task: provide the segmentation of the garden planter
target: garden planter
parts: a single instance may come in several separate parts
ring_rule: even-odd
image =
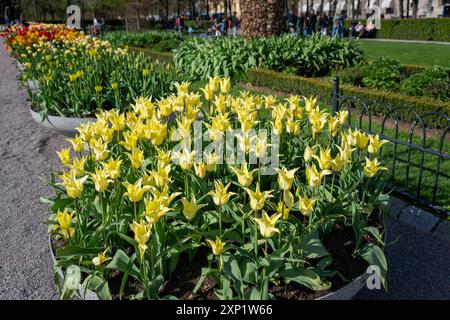
[[[30,109],[31,114],[33,119],[38,123],[44,127],[48,128],[59,133],[69,137],[74,137],[77,133],[76,129],[82,124],[89,122],[94,122],[97,120],[94,118],[77,118],[54,116],[49,116],[43,122],[40,114]]]
[[[91,290],[85,290],[80,284],[79,287],[76,293],[76,297],[79,299],[84,300],[98,300],[96,293]],[[55,253],[53,252],[52,241],[52,237],[53,236],[49,235],[49,246],[53,264],[57,264],[56,263]],[[61,284],[63,280],[64,282],[64,276],[61,270],[58,270],[57,273],[60,282]]]

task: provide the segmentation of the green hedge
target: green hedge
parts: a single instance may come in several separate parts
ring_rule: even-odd
[[[129,47],[130,50],[133,50],[141,52],[151,57],[156,60],[156,59],[162,62],[167,63],[172,63],[173,61],[173,54],[169,52],[156,51],[154,50],[144,48],[134,47]]]
[[[377,30],[376,37],[384,39],[394,39],[417,40],[429,40],[450,42],[450,18],[428,18],[426,19],[385,19],[381,21],[381,29]]]
[[[331,104],[332,94],[332,83],[315,78],[308,78],[304,77],[287,75],[282,73],[266,69],[259,69],[256,68],[247,70],[245,81],[251,85],[271,88],[274,91],[279,91],[306,96],[316,96],[323,102],[327,104]],[[422,97],[414,97],[402,94],[383,91],[378,89],[360,88],[349,85],[341,84],[340,88],[345,96],[354,96],[367,103],[373,101],[382,101],[394,108],[399,107],[410,107],[420,114],[431,112],[438,112],[450,115],[450,103]],[[405,109],[396,111],[397,116],[401,119],[407,121],[413,121],[415,119],[409,110]],[[448,121],[434,121],[433,127],[448,127]],[[380,108],[379,110],[372,110],[377,114],[382,114],[385,110]]]

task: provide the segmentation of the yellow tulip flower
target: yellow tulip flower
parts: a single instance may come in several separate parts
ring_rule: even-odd
[[[289,218],[290,210],[291,209],[287,207],[283,201],[279,201],[277,207],[277,212],[282,215],[283,220],[288,220]]]
[[[303,156],[304,159],[306,163],[310,162],[312,160],[314,153],[315,155],[314,150],[316,147],[317,146],[312,147],[312,148],[308,146],[305,149]]]
[[[171,167],[170,165],[162,166],[158,165],[158,167],[156,171],[151,171],[150,173],[152,176],[157,186],[161,188],[168,184],[170,181],[170,175]]]
[[[136,146],[138,139],[137,135],[133,132],[124,132],[123,134],[123,138],[124,140],[119,143],[122,145],[129,151],[133,150]]]
[[[118,158],[119,159],[115,159],[111,158],[107,163],[102,163],[103,166],[107,172],[109,178],[110,178],[114,180],[118,178],[120,174],[120,169],[122,161]]]
[[[100,93],[103,89],[104,88],[100,85],[96,85],[95,87],[95,91],[98,93]]]
[[[163,167],[168,165],[171,161],[171,150],[167,151],[157,149],[158,151],[157,159],[158,161],[158,166],[162,166]]]
[[[190,152],[187,148],[184,148],[182,152],[180,152],[176,153],[176,157],[178,158],[178,165],[185,171],[190,171],[193,166],[196,153],[195,151]]]
[[[215,153],[206,154],[206,153],[204,154],[205,158],[206,168],[207,172],[214,172],[219,161],[220,161],[220,157]]]
[[[387,170],[387,168],[385,167],[380,166],[380,164],[377,159],[371,160],[370,159],[366,157],[366,163],[363,170],[365,176],[370,178],[374,176],[381,170]]]
[[[317,102],[317,98],[310,97],[309,99],[305,97],[303,97],[305,104],[305,109],[308,113],[309,112],[313,109],[315,109]]]
[[[82,139],[87,143],[89,143],[92,138],[92,123],[89,122],[89,123],[82,124],[76,129],[79,133]]]
[[[145,204],[145,208],[144,215],[148,223],[153,224],[159,221],[161,217],[162,217],[168,212],[172,210],[173,209],[169,208],[162,203],[162,199],[159,197],[154,197],[149,199],[147,198],[144,199]]]
[[[313,139],[315,136],[315,134],[320,133],[323,131],[324,127],[327,122],[328,115],[325,111],[321,111],[317,108],[311,109],[308,115],[309,119],[310,124],[311,123],[313,134]]]
[[[319,173],[316,168],[315,165],[310,165],[312,166],[307,166],[306,170],[306,174],[308,185],[312,187],[317,187],[321,185],[323,177],[332,173],[332,171],[328,170],[324,170]]]
[[[203,93],[206,101],[211,101],[214,97],[214,90],[212,90],[208,83],[205,87],[206,88],[201,88],[201,90]]]
[[[143,194],[150,188],[146,186],[142,186],[142,178],[139,178],[134,184],[127,182],[124,183],[124,185],[127,189],[127,192],[124,193],[124,196],[128,196],[128,197],[131,202],[138,202],[142,199],[143,195]]]
[[[64,238],[69,238],[73,237],[75,230],[72,226],[72,220],[74,213],[68,214],[67,209],[66,207],[63,212],[59,211],[58,210],[57,215],[56,217],[59,225],[60,231]]]
[[[112,112],[111,113],[109,120],[110,121],[112,125],[112,129],[115,131],[122,131],[125,127],[125,115],[120,113],[116,110]]]
[[[108,144],[98,139],[91,139],[89,143],[94,153],[95,159],[98,161],[104,161],[108,156],[109,155]]]
[[[280,213],[274,214],[269,217],[265,211],[263,211],[262,216],[262,218],[253,218],[253,219],[258,225],[261,234],[264,238],[268,238],[272,237],[275,233],[280,233],[279,229],[275,227],[276,223],[280,218],[282,216]]]
[[[338,112],[337,112],[336,116],[339,121],[340,124],[343,125],[345,124],[348,118],[348,110],[342,110]]]
[[[362,132],[358,131],[356,131],[355,136],[356,134],[357,145],[360,150],[362,150],[367,147],[367,146],[369,142],[369,136],[366,134]]]
[[[85,176],[81,178],[77,179],[74,174],[75,173],[71,173],[67,179],[63,181],[63,183],[66,189],[66,191],[69,197],[74,199],[78,197],[80,195],[83,190],[83,183],[87,180],[88,176]]]
[[[99,193],[103,192],[107,189],[109,184],[109,183],[113,181],[108,179],[108,171],[105,169],[99,169],[97,168],[95,172],[96,173],[91,173],[91,178],[94,183],[95,188]]]
[[[250,198],[250,206],[254,211],[258,211],[262,209],[264,207],[265,203],[266,200],[273,197],[274,196],[270,194],[274,191],[273,190],[260,192],[260,188],[259,184],[258,182],[255,191],[253,191],[247,188],[243,188],[248,194]]]
[[[183,213],[185,217],[189,220],[192,220],[196,215],[199,209],[207,205],[205,204],[197,204],[197,202],[195,197],[194,195],[190,202],[187,198],[180,199],[183,205]]]
[[[283,201],[287,208],[290,210],[293,208],[294,204],[294,197],[292,193],[288,190],[284,190],[283,193]]]
[[[335,137],[337,133],[339,128],[340,122],[338,117],[331,117],[328,121],[328,128],[330,133],[332,137]]]
[[[201,162],[199,163],[194,165],[195,172],[198,177],[202,179],[206,176],[207,169],[207,165],[205,163]]]
[[[299,199],[299,203],[298,201],[300,211],[303,215],[308,216],[314,211],[314,205],[317,200],[317,198],[315,197],[308,198],[307,196],[302,197],[300,191],[300,189],[297,189],[296,194]]]
[[[183,97],[188,93],[190,85],[190,82],[185,82],[187,81],[180,83],[175,82],[177,83],[174,84],[177,89],[177,91],[178,95]]]
[[[134,238],[138,244],[138,249],[140,254],[141,262],[142,260],[145,252],[147,248],[147,243],[150,237],[151,230],[152,228],[152,224],[146,224],[142,219],[140,223],[135,222],[134,220],[132,224],[130,224],[130,229],[132,230],[134,234]]]
[[[342,170],[342,169],[348,162],[349,161],[344,158],[343,158],[341,154],[339,154],[332,160],[331,164],[331,168],[333,172],[338,172]]]
[[[210,88],[213,92],[215,92],[219,89],[219,85],[220,79],[218,76],[214,76],[209,78],[209,82],[208,84]]]
[[[60,152],[56,152],[58,155],[61,161],[62,165],[66,165],[70,164],[71,160],[70,149],[68,148],[62,148]]]
[[[223,94],[227,94],[230,90],[231,86],[230,78],[222,78],[224,79],[220,79],[219,85],[220,83],[220,89]]]
[[[112,84],[111,82],[111,89],[115,91],[116,89],[117,91],[119,86],[117,82],[113,82]]]
[[[84,143],[81,136],[80,137],[79,135],[72,139],[66,139],[66,141],[70,142],[72,145],[75,151],[80,153],[84,151]]]
[[[85,168],[84,170],[86,158],[84,157],[80,158],[74,158],[73,160],[73,164],[68,166],[76,177],[80,177],[84,175],[85,173]]]
[[[97,255],[97,257],[95,257],[92,259],[92,263],[96,266],[100,266],[101,265],[105,262],[112,259],[113,258],[107,257],[106,252],[107,254],[108,249],[105,250]]]
[[[242,164],[240,169],[232,167],[230,167],[230,170],[234,172],[236,175],[241,186],[243,187],[247,187],[252,184],[253,178],[253,174],[259,169],[255,169],[250,171],[248,169],[247,163],[243,163],[245,164]]]
[[[250,150],[254,153],[257,158],[260,158],[265,156],[266,154],[267,148],[269,145],[267,142],[267,137],[263,135],[261,135],[256,139],[256,143],[255,145],[251,144],[250,146]]]
[[[331,166],[333,158],[331,156],[331,148],[324,149],[320,147],[320,157],[316,155],[312,155],[314,156],[312,157],[316,159],[321,170],[328,170]]]
[[[223,250],[225,245],[225,242],[221,241],[221,240],[217,235],[215,241],[207,239],[205,240],[212,249],[213,254],[219,256]]]
[[[229,200],[232,195],[236,194],[232,192],[228,192],[228,190],[231,184],[231,182],[230,182],[225,186],[224,187],[223,183],[219,180],[214,181],[215,189],[216,190],[208,192],[208,195],[211,195],[216,206],[222,206],[227,204]]]
[[[389,142],[388,140],[381,140],[379,139],[379,135],[377,134],[376,136],[372,136],[372,135],[369,137],[370,141],[370,143],[368,147],[368,152],[372,154],[376,154],[383,145]]]
[[[131,153],[127,153],[128,156],[131,162],[133,168],[137,170],[141,168],[144,162],[144,152],[141,150],[137,148],[133,148],[135,149],[132,149]]]
[[[278,178],[277,181],[281,190],[289,190],[292,186],[294,180],[295,174],[299,169],[300,168],[295,168],[291,170],[288,171],[285,167],[280,168],[282,169],[277,169],[278,174]]]

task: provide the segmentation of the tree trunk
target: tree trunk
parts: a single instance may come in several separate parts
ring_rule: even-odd
[[[399,6],[400,16],[403,20],[404,16],[404,11],[403,4],[403,0],[399,0]]]
[[[415,18],[417,18],[418,12],[418,2],[420,1],[416,0],[412,0],[413,9],[412,13],[412,17]]]
[[[282,32],[282,21],[284,9],[284,0],[241,0],[240,7],[241,5],[241,27],[242,34],[245,38],[262,37],[266,37],[279,34]]]

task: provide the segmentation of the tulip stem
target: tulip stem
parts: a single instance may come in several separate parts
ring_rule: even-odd
[[[136,202],[133,202],[134,206],[134,216],[136,222],[137,220],[137,206]]]
[[[79,230],[80,236],[80,241],[82,237],[81,218],[81,215],[79,211],[78,211],[76,199],[74,199],[74,207],[77,217],[77,226]]]
[[[223,206],[220,206],[219,210],[218,214],[219,213],[218,217],[219,223],[219,235],[222,240],[222,220]]]

